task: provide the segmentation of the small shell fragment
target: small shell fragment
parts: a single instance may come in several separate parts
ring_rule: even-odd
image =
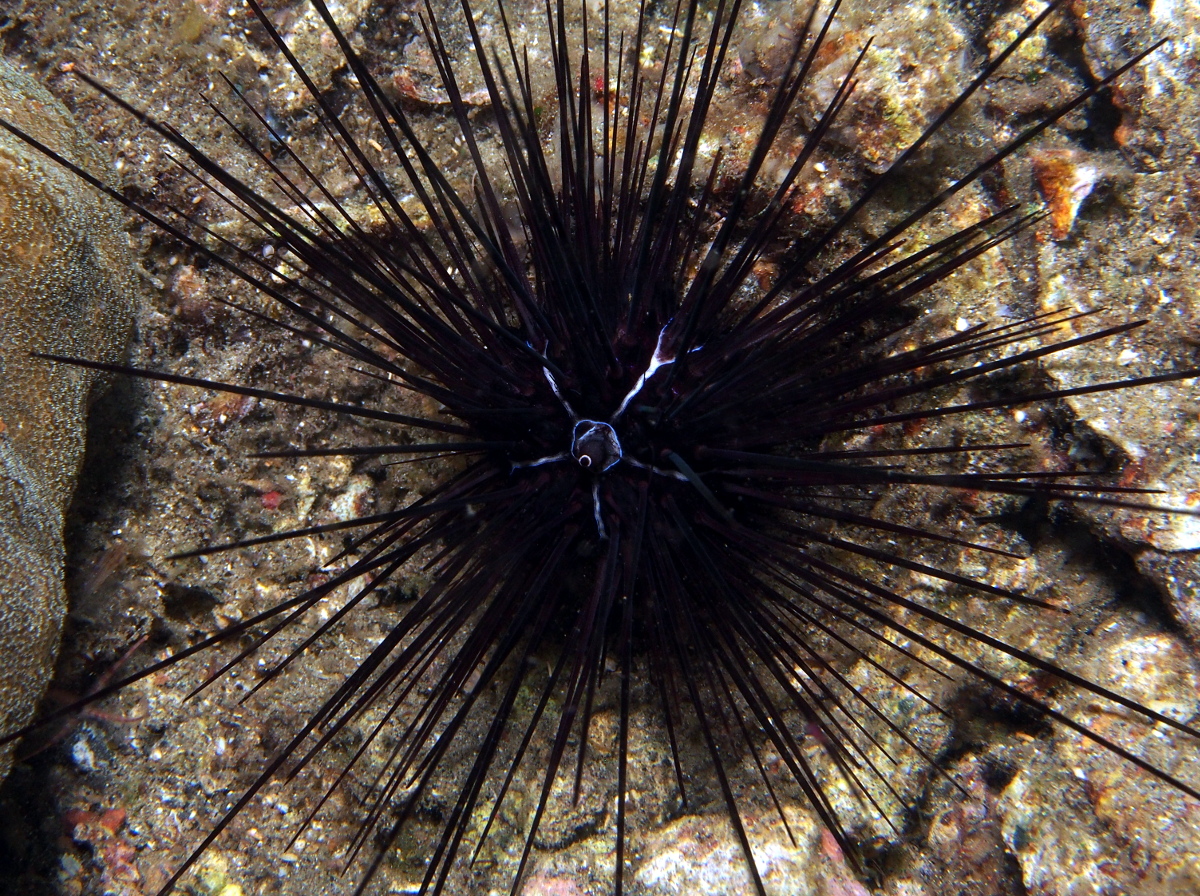
[[[1050,209],[1051,237],[1055,240],[1063,240],[1069,235],[1081,204],[1092,191],[1101,176],[1100,168],[1088,161],[1086,154],[1073,149],[1051,149],[1036,153],[1032,159],[1033,170],[1039,189]]]

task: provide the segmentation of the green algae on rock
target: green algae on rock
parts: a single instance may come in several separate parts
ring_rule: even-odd
[[[7,134],[0,138],[0,687],[0,727],[10,731],[28,722],[53,670],[65,612],[63,522],[84,452],[85,414],[95,375],[30,357],[35,351],[117,359],[128,341],[136,284],[131,259],[118,214],[78,179]],[[75,125],[65,107],[30,77],[0,60],[0,115],[90,170],[103,171],[108,164],[91,140]],[[12,750],[0,750],[0,778],[8,773]]]

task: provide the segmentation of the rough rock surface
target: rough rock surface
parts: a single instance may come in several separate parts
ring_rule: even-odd
[[[89,188],[6,132],[0,138],[0,730],[9,731],[28,721],[54,668],[65,611],[63,525],[84,451],[86,408],[95,377],[81,371],[29,357],[31,352],[47,352],[113,360],[123,351],[129,333],[135,284],[131,256],[116,213]],[[0,116],[46,144],[57,147],[66,157],[96,173],[108,167],[96,146],[74,123],[66,109],[31,77],[0,61]],[[11,748],[0,751],[0,778],[9,770]]]
[[[1200,2],[1151,2],[1146,10],[1120,0],[1100,0],[1077,17],[1085,63],[1096,78],[1157,37],[1166,42],[1123,81],[1113,100],[1116,117],[1110,143],[1077,152],[1077,167],[1103,171],[1108,185],[1083,203],[1073,238],[1042,241],[1036,262],[1042,307],[1067,307],[1091,313],[1105,325],[1144,318],[1149,325],[1105,346],[1119,376],[1154,375],[1177,363],[1194,363],[1200,317],[1200,244],[1196,238],[1196,211],[1200,198],[1195,127],[1178,125],[1200,116],[1200,79],[1194,62],[1200,37]],[[1194,509],[1200,505],[1200,444],[1194,380],[1070,400],[1072,410],[1095,432],[1115,444],[1131,462],[1125,471],[1125,484],[1162,490],[1161,504]],[[1199,574],[1200,517],[1131,513],[1096,515],[1114,536],[1134,546],[1139,567],[1167,593],[1172,611],[1194,640],[1200,637],[1200,609],[1194,584]],[[1099,378],[1099,354],[1091,349],[1061,354],[1046,365],[1051,376],[1065,386]]]

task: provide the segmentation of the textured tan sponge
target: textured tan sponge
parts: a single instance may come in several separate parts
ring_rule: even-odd
[[[28,722],[53,671],[65,615],[63,523],[83,457],[87,403],[95,381],[90,372],[32,359],[31,351],[114,361],[123,356],[129,335],[137,280],[118,211],[86,184],[4,131],[0,136],[0,732],[12,730]],[[74,122],[63,105],[32,79],[0,59],[0,116],[94,174],[109,171],[109,163]],[[0,750],[0,779],[9,772],[12,748]]]

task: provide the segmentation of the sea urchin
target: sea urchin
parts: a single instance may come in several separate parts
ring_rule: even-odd
[[[364,892],[412,825],[434,821],[419,892],[458,892],[453,876],[502,825],[505,806],[529,791],[505,884],[518,893],[550,804],[575,799],[595,766],[611,774],[612,892],[627,888],[634,702],[654,706],[682,800],[712,791],[728,815],[757,893],[766,893],[746,815],[803,799],[846,853],[857,854],[845,807],[856,804],[897,827],[910,800],[891,780],[902,761],[939,762],[881,688],[946,717],[953,683],[972,678],[997,700],[1067,728],[1197,801],[1197,787],[1124,738],[1083,721],[1059,691],[1083,692],[1137,719],[1137,728],[1200,736],[1191,726],[996,635],[964,609],[970,601],[1049,625],[1068,609],[989,576],[990,563],[1017,555],[992,527],[1024,504],[1050,501],[1147,509],[1142,490],[1031,464],[1028,444],[968,435],[986,425],[943,426],[934,440],[908,438],[921,420],[980,421],[991,411],[1193,377],[1194,369],[1063,389],[1036,378],[1037,360],[1108,340],[1141,325],[1090,326],[1088,314],[1049,311],[928,333],[916,314],[922,295],[997,245],[1039,223],[1014,205],[929,239],[927,226],[949,202],[1139,63],[1143,52],[967,168],[928,188],[905,178],[947,125],[1054,11],[1048,7],[888,164],[818,226],[800,214],[802,186],[853,99],[865,47],[854,52],[811,120],[797,120],[797,98],[811,86],[838,10],[813,7],[788,38],[758,129],[730,163],[712,135],[711,112],[737,41],[741,0],[682,0],[661,12],[641,3],[632,30],[619,34],[606,5],[547,3],[537,52],[525,48],[502,3],[491,17],[461,3],[483,93],[469,97],[431,6],[421,25],[473,182],[454,184],[393,85],[381,83],[322,0],[312,2],[350,71],[370,132],[358,133],[297,58],[257,0],[248,1],[263,30],[310,94],[339,161],[367,201],[348,208],[269,114],[230,85],[236,101],[212,106],[258,173],[250,179],[84,73],[78,75],[173,146],[180,170],[243,226],[237,237],[190,211],[129,197],[82,170],[79,176],[274,301],[277,314],[248,311],[260,322],[338,352],[380,387],[377,404],[61,358],[57,360],[373,421],[394,434],[383,444],[286,448],[259,456],[445,460],[440,479],[412,501],[365,516],[206,547],[191,556],[307,537],[346,537],[323,582],[170,656],[101,694],[223,644],[238,645],[204,684],[243,666],[295,631],[304,633],[260,670],[256,692],[419,566],[428,585],[395,608],[387,631],[282,746],[163,889],[168,891],[270,781],[300,774],[340,743],[344,759],[327,792],[371,780],[347,855]],[[949,492],[993,509],[988,519],[895,510],[888,498],[931,504]],[[904,212],[863,236],[866,211],[908,190]],[[937,584],[938,599],[897,585],[909,576]],[[984,572],[961,571],[954,556],[973,556]],[[319,814],[324,798],[308,808],[298,838]],[[65,158],[4,125],[68,168]]]

